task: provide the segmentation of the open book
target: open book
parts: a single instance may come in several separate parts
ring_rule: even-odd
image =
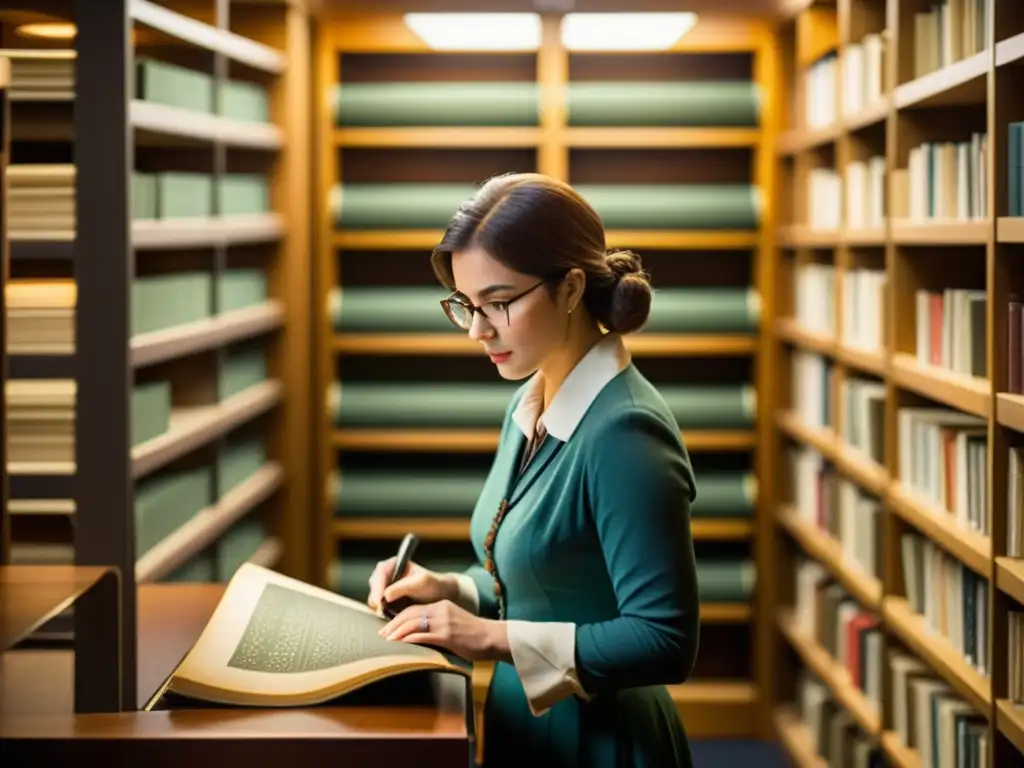
[[[247,562],[238,569],[201,635],[155,699],[167,692],[218,704],[273,707],[318,705],[374,682],[413,671],[428,670],[458,673],[470,678],[473,664],[440,650],[403,641],[389,641],[378,635],[378,630],[389,622],[364,604]]]

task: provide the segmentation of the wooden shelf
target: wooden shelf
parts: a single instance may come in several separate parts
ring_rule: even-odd
[[[851,714],[863,730],[869,734],[877,733],[880,729],[881,718],[878,712],[862,691],[854,685],[846,668],[817,643],[815,639],[799,629],[792,614],[781,613],[778,622],[780,630],[810,669],[827,685],[838,703]]]
[[[997,241],[1003,243],[1024,243],[1024,217],[999,217],[997,220]]]
[[[1004,557],[996,557],[996,584],[999,589],[1024,607],[1024,559]]]
[[[780,247],[791,248],[834,248],[840,241],[841,234],[840,230],[816,230],[804,225],[795,224],[782,226],[777,229],[776,242]]]
[[[867,351],[844,345],[839,343],[834,350],[834,356],[844,364],[881,377],[885,375],[886,364],[885,353],[881,351]]]
[[[852,246],[862,246],[881,247],[885,245],[886,240],[885,227],[872,228],[859,230],[841,229],[839,236],[839,242],[845,245]]]
[[[830,428],[814,427],[802,424],[796,414],[780,411],[775,418],[779,428],[791,437],[816,449],[825,456],[830,458],[834,455],[834,451],[837,438],[834,431]]]
[[[891,235],[893,242],[903,245],[983,245],[987,244],[992,224],[988,221],[915,221],[898,219],[891,222]]]
[[[282,53],[262,44],[225,30],[214,27],[168,9],[149,0],[128,0],[129,17],[137,22],[182,41],[213,52],[222,54],[235,61],[272,74],[280,74],[286,70],[286,58]]]
[[[996,701],[996,714],[997,728],[1015,747],[1019,751],[1024,753],[1024,707],[1017,705],[1006,699]]]
[[[366,355],[483,355],[481,345],[462,333],[348,334],[334,334],[331,344],[332,352]],[[706,356],[725,356],[751,354],[757,352],[757,338],[739,334],[703,335],[642,333],[626,335],[625,342],[631,354],[638,356],[683,355]]]
[[[129,104],[129,121],[136,132],[135,141],[136,145],[189,145],[207,142],[223,144],[241,148],[272,150],[281,148],[284,138],[284,131],[274,123],[249,122],[226,118],[213,114],[184,109],[153,102],[136,99]]]
[[[891,762],[894,768],[923,768],[919,758],[917,752],[903,745],[898,734],[894,731],[885,731],[882,735],[881,741],[883,750],[886,756]]]
[[[164,433],[132,448],[132,477],[139,478],[200,447],[209,443],[244,423],[267,411],[278,403],[282,396],[282,384],[276,379],[257,384],[216,404],[182,407],[172,409],[169,429]]]
[[[752,616],[752,610],[750,605],[745,603],[702,603],[700,607],[701,624],[721,624],[744,623],[749,622]]]
[[[564,130],[565,145],[570,148],[715,148],[754,147],[759,143],[761,134],[757,128],[750,128],[631,127],[569,127]]]
[[[536,127],[447,126],[443,127],[356,127],[336,128],[333,132],[333,143],[339,147],[421,147],[426,148],[439,147],[526,148],[537,147],[541,142],[541,129]]]
[[[112,571],[105,567],[63,566],[8,565],[0,567],[0,648],[7,650],[29,636],[37,629],[48,621],[61,613]]]
[[[891,100],[887,97],[883,97],[881,100],[865,108],[857,115],[845,117],[845,130],[848,132],[855,132],[884,121],[887,119],[892,107]]]
[[[995,63],[997,67],[1004,66],[1017,63],[1024,59],[1024,33],[1020,33],[1011,37],[996,43],[995,58]]]
[[[606,234],[607,248],[627,248],[673,250],[737,249],[742,250],[755,248],[759,240],[758,231],[672,230],[609,230]],[[332,247],[353,250],[386,250],[431,249],[441,241],[443,230],[349,230],[331,233]]]
[[[698,230],[608,230],[606,237],[607,248],[625,248],[674,250],[708,250],[712,249],[725,250],[731,249],[742,250],[756,248],[759,242],[759,235],[758,231]]]
[[[897,109],[955,105],[984,104],[986,99],[987,77],[992,51],[983,51],[897,87],[894,93],[894,103]]]
[[[796,318],[780,318],[775,321],[775,330],[778,337],[790,343],[811,351],[830,356],[834,353],[836,344],[834,337],[826,334],[804,328]]]
[[[991,554],[991,540],[975,531],[965,529],[958,525],[951,513],[934,505],[897,481],[889,486],[886,499],[894,512],[981,576],[988,579]]]
[[[413,531],[423,540],[457,541],[468,541],[470,522],[468,518],[405,517],[401,518],[373,518],[341,517],[331,521],[331,532],[337,538],[376,540],[398,540],[408,532]]]
[[[226,345],[272,331],[280,327],[283,321],[284,309],[282,302],[274,299],[261,304],[232,311],[186,324],[134,336],[130,343],[131,364],[135,367],[150,365]]]
[[[841,472],[866,490],[878,496],[883,496],[888,487],[890,479],[887,470],[862,452],[837,438],[834,450],[830,458]]]
[[[845,555],[840,543],[827,534],[801,518],[796,509],[789,507],[781,507],[776,518],[781,526],[786,529],[808,554],[828,568],[854,598],[866,608],[877,611],[880,609],[883,594],[881,580],[866,573],[856,564],[851,562]]]
[[[985,717],[989,717],[991,705],[990,681],[972,668],[944,638],[938,637],[929,629],[923,617],[913,613],[905,599],[890,596],[885,598],[883,611],[886,623],[912,651],[934,668],[949,684],[963,696]]]
[[[954,408],[987,419],[991,406],[990,384],[988,380],[959,374],[937,366],[927,365],[919,362],[913,354],[897,353],[892,356],[891,377],[896,384],[926,397]]]
[[[774,724],[777,736],[796,768],[828,768],[828,762],[818,755],[816,738],[804,723],[794,709],[788,706],[776,708],[774,716]]]
[[[469,540],[469,519],[463,518],[408,517],[393,518],[376,517],[372,518],[342,517],[332,520],[331,531],[336,538],[397,540],[410,531],[415,531],[422,539],[450,541]],[[753,520],[741,519],[695,519],[690,522],[694,540],[737,541],[748,539],[755,533]]]
[[[284,235],[284,218],[274,212],[265,214],[241,215],[219,218],[152,220],[133,220],[131,229],[133,246],[137,249],[171,249],[191,247],[210,247],[238,245],[276,240]]]
[[[345,428],[333,430],[331,440],[332,447],[340,450],[433,452],[444,451],[460,453],[492,451],[497,448],[499,433],[496,429],[406,429]],[[755,448],[756,443],[756,433],[743,431],[730,431],[696,430],[684,432],[682,436],[689,451],[737,451]]]
[[[782,155],[792,155],[835,142],[844,131],[844,126],[840,121],[828,126],[814,129],[792,129],[779,135],[777,141],[777,152]]]
[[[219,538],[222,533],[274,493],[281,486],[284,476],[283,468],[275,462],[268,462],[248,478],[227,492],[212,506],[206,508],[148,551],[137,560],[135,574],[137,583],[156,581],[165,577]]]
[[[1024,395],[1018,395],[999,392],[996,396],[996,422],[1003,426],[1019,432],[1024,432]]]

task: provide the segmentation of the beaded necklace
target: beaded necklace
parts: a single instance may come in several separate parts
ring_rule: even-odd
[[[507,498],[503,498],[500,504],[484,542],[485,568],[491,575],[494,581],[494,590],[498,605],[499,619],[505,619],[505,604],[504,595],[500,582],[494,557],[494,544],[497,533],[511,505]],[[516,476],[516,482],[520,479],[547,436],[547,431],[539,420],[529,443],[524,449],[523,455]]]

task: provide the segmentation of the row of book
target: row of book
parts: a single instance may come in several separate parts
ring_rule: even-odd
[[[898,647],[892,647],[887,652],[891,680],[892,712],[892,727],[904,747],[916,752],[920,765],[941,768],[947,766],[975,768],[988,768],[991,764],[989,755],[987,718],[959,695],[947,682],[922,660]]]
[[[0,56],[10,60],[10,93],[13,100],[20,101],[64,101],[72,99],[74,95],[75,69],[75,51],[56,49],[48,50],[0,49]]]
[[[897,421],[898,479],[904,486],[948,516],[960,527],[988,536],[991,532],[991,520],[987,502],[988,494],[987,468],[988,464],[987,422],[984,418],[942,407],[928,408],[905,407],[898,410]]]
[[[847,375],[841,382],[840,393],[843,414],[841,436],[846,445],[855,449],[879,466],[884,466],[885,384],[879,380]]]
[[[6,168],[7,194],[6,198],[8,235],[12,240],[23,239],[34,240],[73,239],[76,224],[75,169],[74,164],[12,163]]]
[[[63,278],[30,279],[18,278],[9,280],[5,283],[5,293],[7,329],[7,353],[14,355],[65,355],[74,353],[75,337],[75,309],[77,302],[77,284],[73,279]]]
[[[881,576],[882,551],[882,501],[841,474],[815,449],[804,446],[795,446],[790,449],[789,464],[792,475],[793,501],[798,517],[811,525],[820,533],[839,544],[842,553],[844,566],[876,578]]]
[[[917,223],[931,220],[964,221],[986,219],[989,214],[987,195],[987,157],[989,150],[988,134],[981,132],[973,132],[969,141],[924,142],[909,150],[907,168],[892,171],[890,215],[894,218],[904,218]]]
[[[802,424],[816,428],[834,428],[836,423],[834,395],[837,370],[831,361],[821,355],[802,349],[794,349],[791,358],[791,408]]]
[[[840,92],[838,88],[840,64],[837,52],[831,51],[807,67],[801,75],[804,97],[803,128],[812,130],[825,128],[834,124],[839,113],[839,104]]]
[[[986,330],[986,314],[987,298],[985,290],[947,288],[940,291],[920,289],[915,292],[915,357],[922,363],[941,367],[966,376],[987,377]]]
[[[1014,704],[1019,706],[1024,705],[1024,611],[1019,610],[1011,610],[1008,614],[1008,685],[1007,698]]]
[[[842,226],[843,202],[843,178],[834,168],[818,167],[810,170],[807,175],[807,225],[811,230],[836,231]]]
[[[264,123],[269,121],[269,94],[265,86],[255,82],[236,79],[219,79],[212,73],[145,56],[136,56],[134,72],[135,98],[144,101],[243,121]]]
[[[804,558],[798,561],[795,574],[796,583],[794,617],[799,631],[814,642],[847,671],[851,683],[862,692],[876,711],[881,711],[883,686],[882,675],[884,633],[877,613],[864,609],[818,561]]]
[[[855,268],[844,271],[842,278],[842,320],[840,332],[840,341],[845,346],[868,352],[882,353],[886,346],[887,330],[885,307],[885,298],[887,287],[887,276],[884,269]]]
[[[988,633],[988,600],[989,584],[986,578],[978,575],[931,540],[915,531],[906,531],[900,536],[901,568],[908,603],[915,613],[924,617],[929,631],[934,635],[942,638],[974,669],[986,677],[990,672]]]
[[[942,0],[932,4],[929,8],[915,12],[913,16],[913,76],[917,78],[985,50],[992,45],[991,33],[994,26],[992,19],[993,9],[993,0]]]
[[[1007,522],[1007,555],[1011,557],[1024,557],[1024,447],[1018,446],[1011,446],[1008,451],[1007,482],[1007,504],[1006,508]]]
[[[859,41],[847,44],[842,52],[842,92],[840,97],[843,115],[848,118],[854,118],[864,110],[879,103],[888,89],[885,82],[885,62],[888,51],[886,42],[887,32],[867,33]]]
[[[845,219],[843,225],[848,231],[859,231],[883,227],[885,223],[885,186],[886,158],[882,155],[874,155],[865,160],[852,160],[843,168]]]
[[[884,768],[887,764],[875,738],[863,731],[848,711],[836,700],[829,687],[807,668],[802,666],[798,674],[795,689],[795,705],[803,725],[810,733],[815,754],[822,759],[822,764],[830,766],[843,766],[847,768]]]
[[[833,265],[825,263],[808,263],[796,266],[794,277],[794,316],[802,328],[812,332],[828,336],[835,336],[836,307],[836,271]]]

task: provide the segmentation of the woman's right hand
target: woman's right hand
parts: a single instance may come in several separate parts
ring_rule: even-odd
[[[457,586],[450,576],[439,574],[423,567],[414,562],[410,562],[406,569],[405,574],[394,583],[387,587],[398,558],[394,557],[378,562],[369,580],[370,591],[367,602],[370,608],[379,612],[382,604],[382,599],[390,604],[407,597],[412,603],[429,603],[445,600],[454,600],[457,593]]]

